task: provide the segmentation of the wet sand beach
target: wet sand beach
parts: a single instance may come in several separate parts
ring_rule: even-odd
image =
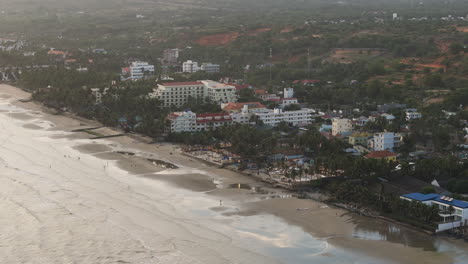
[[[313,201],[294,198],[288,192],[273,188],[241,174],[207,165],[182,154],[178,146],[170,144],[146,144],[151,140],[135,135],[107,139],[93,140],[89,134],[70,131],[81,128],[101,126],[97,122],[60,115],[50,115],[48,110],[35,102],[23,103],[17,101],[21,98],[29,98],[28,94],[12,86],[0,85],[0,215],[0,255],[3,263],[200,263],[208,264],[229,263],[403,263],[468,263],[468,245],[454,240],[434,237],[400,226],[379,220],[363,217]],[[100,128],[100,133],[116,134],[116,129]],[[167,168],[164,162],[175,164],[177,168]]]

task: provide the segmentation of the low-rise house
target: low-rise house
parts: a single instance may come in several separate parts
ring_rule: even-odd
[[[361,116],[357,118],[353,118],[352,123],[355,126],[361,127],[364,126],[370,121],[369,118],[368,118],[364,116]]]
[[[359,145],[367,147],[368,145],[368,141],[371,137],[372,139],[372,135],[368,133],[356,133],[349,136],[349,143],[354,146]]]
[[[296,98],[283,98],[279,100],[279,105],[282,109],[283,108],[290,105],[294,104],[298,104],[298,99]]]
[[[383,159],[390,162],[395,162],[397,159],[397,154],[389,151],[387,150],[383,150],[385,151],[375,151],[371,152],[365,156],[365,158],[372,159]]]
[[[439,210],[439,214],[441,221],[437,223],[437,227],[435,231],[439,232],[459,227],[468,223],[468,202],[457,200],[450,197],[440,195],[432,193],[428,194],[414,193],[404,195],[400,196],[400,200],[401,199],[413,202],[417,202],[425,204],[429,206],[436,206]]]
[[[406,119],[407,121],[414,120],[422,118],[422,114],[418,112],[406,112]]]

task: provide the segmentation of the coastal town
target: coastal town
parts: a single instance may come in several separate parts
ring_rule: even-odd
[[[85,194],[97,201],[112,192],[126,195],[115,199],[121,201],[130,196],[134,204],[141,203],[142,223],[136,218],[125,224],[137,241],[150,242],[159,247],[175,248],[182,247],[194,263],[217,263],[224,256],[229,259],[243,250],[209,252],[205,259],[184,243],[200,241],[205,248],[213,247],[207,223],[215,225],[213,235],[218,241],[225,222],[234,221],[238,245],[258,238],[259,230],[247,240],[241,223],[256,214],[278,217],[287,223],[287,230],[296,225],[313,238],[326,237],[316,229],[328,219],[337,225],[324,227],[327,239],[336,233],[351,237],[342,247],[351,251],[351,239],[397,241],[397,245],[410,245],[396,232],[388,234],[361,233],[357,222],[350,236],[344,218],[367,222],[377,221],[390,229],[409,230],[406,239],[431,240],[434,244],[453,243],[462,253],[468,241],[468,20],[464,3],[414,3],[386,3],[382,6],[341,3],[290,3],[284,14],[269,6],[253,6],[251,11],[226,3],[209,3],[138,3],[135,9],[120,3],[115,7],[103,6],[75,8],[29,10],[21,4],[14,10],[0,5],[0,22],[5,22],[5,27],[0,26],[0,122],[3,127],[0,161],[6,172],[22,179],[26,175],[39,175],[63,189],[69,184],[81,188],[68,174],[79,177],[80,170],[105,191],[101,194],[87,188]],[[199,238],[165,232],[161,240],[145,237],[144,230],[134,227],[140,224],[147,230],[151,221],[173,228],[170,219],[196,219],[180,225],[195,233],[191,226],[204,226]],[[281,246],[274,244],[249,252],[245,260],[236,259],[233,263],[257,263],[257,252],[283,263],[308,263],[316,259],[307,253],[300,254],[300,261],[291,252],[275,253]],[[15,15],[35,13],[34,19],[50,26],[39,29],[23,31],[16,23]],[[38,153],[56,144],[58,153],[35,157],[24,149],[13,151],[12,142],[19,146],[37,144]],[[28,157],[19,164],[31,164],[33,169],[13,171],[10,155]],[[451,262],[433,257],[442,249],[438,248],[424,258],[435,263],[464,263],[463,254]],[[399,259],[385,251],[385,260],[401,263],[418,263],[417,258]],[[112,219],[112,201],[105,200],[103,219]],[[119,203],[118,222],[128,216],[126,206]],[[261,22],[255,17],[265,10],[275,10]],[[151,197],[147,204],[136,198],[139,194]],[[120,183],[108,188],[105,183],[110,179]],[[316,7],[326,13],[311,16]],[[62,165],[58,165],[51,160],[63,157]],[[154,208],[158,215],[144,218]],[[139,179],[132,182],[126,173]],[[276,220],[268,218],[272,228]],[[58,184],[62,179],[73,183]],[[151,187],[161,193],[153,195]],[[326,211],[322,218],[319,209]],[[284,248],[302,248],[296,245]]]

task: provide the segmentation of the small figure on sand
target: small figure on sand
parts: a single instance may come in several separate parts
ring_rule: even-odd
[[[222,200],[220,200],[220,206],[222,206]]]

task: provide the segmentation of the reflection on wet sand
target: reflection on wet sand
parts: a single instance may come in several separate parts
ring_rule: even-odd
[[[379,220],[362,217],[309,200],[296,199],[288,192],[272,188],[241,175],[195,162],[177,152],[174,146],[165,144],[156,145],[140,144],[130,137],[93,141],[86,134],[65,132],[78,128],[97,125],[59,116],[44,115],[36,120],[25,120],[1,112],[0,121],[0,213],[11,217],[0,218],[0,254],[7,263],[34,263],[38,258],[43,263],[81,262],[85,259],[88,263],[214,263],[305,263],[357,263],[362,264],[373,263],[466,263],[468,248],[466,244],[431,236]],[[54,123],[54,130],[34,130],[25,128],[26,123],[40,126],[41,119]],[[21,108],[10,105],[6,99],[0,110],[20,112]],[[178,167],[171,168],[157,161],[165,161]],[[13,93],[22,94],[16,89],[6,87]],[[29,117],[28,110],[22,110]]]

